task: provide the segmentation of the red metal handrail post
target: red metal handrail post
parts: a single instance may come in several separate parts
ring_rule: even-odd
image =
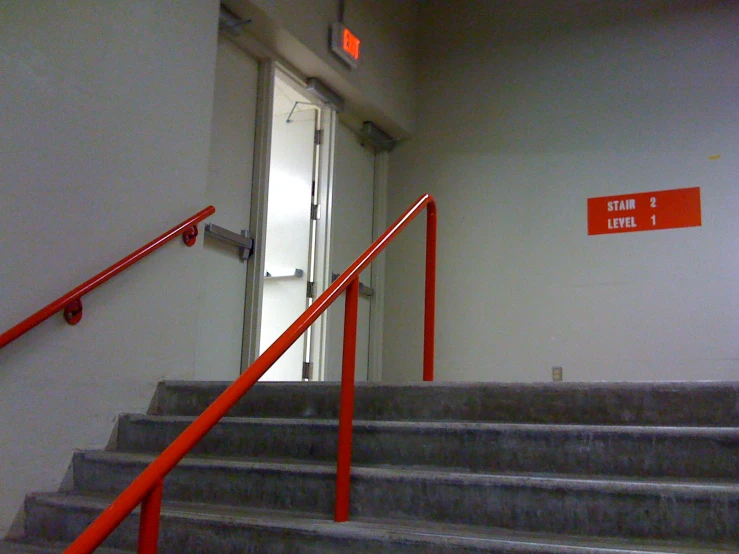
[[[425,288],[424,335],[423,374],[423,381],[434,381],[434,354],[435,332],[435,307],[436,273],[437,231],[437,211],[436,204],[432,202],[427,205],[426,265]]]
[[[346,290],[342,371],[337,466],[336,487],[335,522],[346,522],[349,517],[350,482],[353,416],[355,385],[355,371],[358,317],[359,278],[357,275],[351,282]]]
[[[160,517],[163,492],[163,479],[159,481],[143,500],[141,509],[140,518],[138,549],[138,554],[157,554],[158,546]]]

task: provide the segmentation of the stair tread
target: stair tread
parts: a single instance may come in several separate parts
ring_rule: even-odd
[[[563,489],[583,491],[592,490],[638,494],[651,494],[669,492],[691,495],[718,494],[739,496],[739,482],[660,477],[656,478],[533,473],[515,472],[508,473],[502,472],[493,473],[462,471],[457,469],[429,467],[388,466],[356,464],[352,466],[352,474],[356,477],[433,481],[474,485],[495,485],[524,486],[551,489]],[[335,462],[316,461],[274,460],[194,456],[188,456],[178,464],[183,467],[203,467],[295,473],[306,475],[335,475]],[[156,458],[155,454],[96,450],[87,450],[77,452],[88,459],[133,464],[147,464]]]
[[[163,502],[162,516],[182,518],[193,521],[202,520],[221,522],[231,525],[245,525],[362,540],[399,540],[413,542],[442,543],[460,547],[472,547],[499,551],[563,554],[654,554],[674,553],[679,554],[696,553],[703,554],[737,552],[735,545],[709,545],[695,542],[613,538],[607,537],[570,536],[453,524],[430,524],[422,522],[357,518],[338,525],[332,520],[294,511],[285,511],[174,502]],[[101,510],[108,506],[113,497],[100,495],[81,495],[72,493],[59,492],[55,493],[32,493],[28,498],[38,503],[66,508],[77,508]],[[0,542],[0,554],[43,553],[48,550],[1,550],[6,543]],[[124,552],[117,550],[100,550],[98,552],[114,554]]]
[[[459,381],[421,381],[410,383],[396,383],[364,381],[355,383],[357,388],[458,388],[462,389],[484,387],[510,389],[525,389],[565,390],[569,389],[584,390],[657,390],[664,391],[727,388],[733,390],[737,389],[737,381],[718,381],[679,381],[587,382],[568,381],[558,382],[505,382],[483,381],[479,382]],[[263,388],[303,388],[307,387],[326,388],[340,388],[340,381],[259,381],[256,386]],[[188,380],[164,379],[158,382],[161,386],[195,388],[225,388],[231,385],[234,381],[222,380]]]
[[[265,554],[278,542],[282,552],[369,552],[511,554],[642,554],[739,552],[739,477],[739,384],[674,384],[494,383],[358,384],[355,406],[351,522],[333,523],[339,383],[262,383],[233,409],[165,481],[164,530],[170,552],[240,551],[230,540]],[[73,458],[73,490],[28,495],[26,505],[26,538],[69,541],[153,460],[230,383],[170,381],[158,386],[152,415],[122,414],[118,428],[118,446],[109,450],[79,450]],[[0,543],[0,554],[42,554],[62,551],[60,544],[31,542],[27,544]],[[138,524],[134,516],[106,544],[134,550]]]
[[[368,420],[356,419],[353,424],[354,429],[361,429],[365,428],[374,430],[391,429],[407,429],[415,432],[427,430],[489,431],[512,431],[549,433],[553,432],[586,433],[615,433],[657,435],[668,437],[680,437],[725,438],[730,439],[739,438],[739,427],[717,426],[713,427],[699,426],[620,425],[574,424],[515,423],[503,422],[454,421],[376,420]],[[286,425],[335,428],[338,424],[338,419],[314,418],[226,416],[220,420],[224,423],[267,425]],[[185,415],[149,415],[128,413],[122,415],[132,421],[140,421],[186,423],[192,422],[198,417]]]
[[[361,419],[379,420],[410,419],[420,421],[467,421],[641,425],[739,426],[739,411],[736,400],[739,389],[736,383],[728,382],[691,383],[687,382],[593,383],[504,383],[437,382],[433,383],[357,383],[355,399],[355,415]],[[257,383],[249,393],[232,407],[230,414],[236,416],[260,416],[334,418],[338,415],[339,383],[281,383]],[[164,381],[159,384],[152,412],[160,414],[198,415],[228,387],[229,382],[208,382]]]
[[[30,543],[9,541],[4,541],[0,540],[0,554],[59,554],[63,552],[67,545],[42,541]],[[132,551],[106,548],[101,548],[96,549],[96,554],[130,554]]]

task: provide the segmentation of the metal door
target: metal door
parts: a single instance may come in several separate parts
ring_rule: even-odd
[[[374,166],[375,156],[374,150],[364,144],[360,138],[340,122],[336,129],[332,191],[330,254],[330,265],[332,274],[340,274],[373,242]],[[359,303],[356,369],[356,379],[362,381],[368,380],[369,364],[370,320],[372,305],[372,267],[362,272]],[[341,375],[344,302],[338,302],[328,310],[325,380],[339,380]]]
[[[231,232],[237,237],[249,227],[249,222],[256,111],[258,63],[221,35],[218,41],[208,180],[206,191],[206,202],[215,206],[217,211],[206,223],[219,227],[219,233],[204,234],[202,260],[205,266],[203,283],[199,298],[199,319],[196,352],[195,377],[199,379],[235,379],[240,374],[244,323],[247,261],[241,260],[238,247],[233,242],[216,238]]]

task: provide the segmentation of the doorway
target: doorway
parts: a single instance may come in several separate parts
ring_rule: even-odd
[[[260,353],[267,349],[282,332],[372,243],[378,220],[384,232],[384,219],[377,220],[375,211],[376,153],[360,136],[339,120],[335,111],[321,105],[305,91],[305,87],[279,70],[275,74],[270,171],[266,226],[265,269],[262,303]],[[344,309],[342,297],[275,364],[262,379],[278,381],[316,380],[338,381],[341,375]],[[371,346],[373,340],[372,325],[377,299],[375,288],[378,281],[369,267],[361,276],[357,346],[356,379],[364,382],[373,376]]]
[[[275,74],[274,87],[272,133],[267,208],[266,237],[260,344],[260,353],[270,346],[309,306],[315,293],[316,247],[317,220],[319,208],[317,189],[320,149],[321,108],[307,96],[289,76],[278,70]],[[310,329],[272,366],[262,379],[274,381],[296,381],[311,378],[312,360]]]
[[[211,143],[206,201],[216,206],[217,213],[205,222],[239,238],[250,228],[256,241],[255,255],[247,260],[235,245],[204,232],[202,260],[205,265],[203,288],[198,301],[199,321],[194,378],[210,380],[233,380],[261,353],[331,284],[333,275],[340,273],[373,241],[373,232],[380,230],[374,207],[376,153],[339,119],[333,108],[317,101],[306,89],[306,83],[282,70],[272,59],[258,61],[224,35],[218,38]],[[262,378],[275,381],[334,380],[340,379],[343,326],[343,300],[339,300]],[[377,378],[372,353],[378,351],[376,275],[370,267],[361,277],[356,379]]]

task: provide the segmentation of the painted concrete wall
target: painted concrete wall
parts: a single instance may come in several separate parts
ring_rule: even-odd
[[[176,4],[149,0],[110,2],[32,2],[12,0],[0,3],[0,229],[0,329],[6,329],[87,278],[205,206],[203,200],[207,172],[217,27],[217,0],[184,0]],[[197,290],[201,280],[200,244],[191,250],[176,241],[85,299],[85,316],[77,327],[69,327],[56,316],[0,352],[0,536],[7,530],[27,491],[55,488],[60,483],[74,448],[99,448],[106,444],[119,411],[145,410],[158,379],[191,377],[193,364]]]
[[[329,28],[338,18],[338,2],[322,0],[228,0],[227,4],[241,15],[255,19],[249,30],[285,57],[300,70],[310,76],[319,76],[346,97],[349,108],[357,112],[360,117],[371,119],[395,134],[407,136],[413,132],[415,126],[416,106],[416,55],[419,3],[390,0],[347,0],[345,4],[344,23],[361,39],[361,65],[355,69],[350,69],[330,52],[329,45]],[[260,12],[268,19],[260,18]]]
[[[739,375],[739,141],[739,9],[734,7],[570,30],[556,29],[518,41],[494,43],[494,14],[478,9],[481,3],[425,3],[421,23],[426,40],[422,53],[418,134],[391,155],[389,213],[394,217],[427,190],[437,196],[440,218],[437,351],[437,375],[440,380],[550,381],[552,366],[563,366],[565,380],[581,381],[738,379]],[[401,381],[420,379],[423,249],[421,223],[388,252],[384,380]],[[703,226],[697,228],[588,237],[585,201],[590,197],[697,186],[702,190]]]

